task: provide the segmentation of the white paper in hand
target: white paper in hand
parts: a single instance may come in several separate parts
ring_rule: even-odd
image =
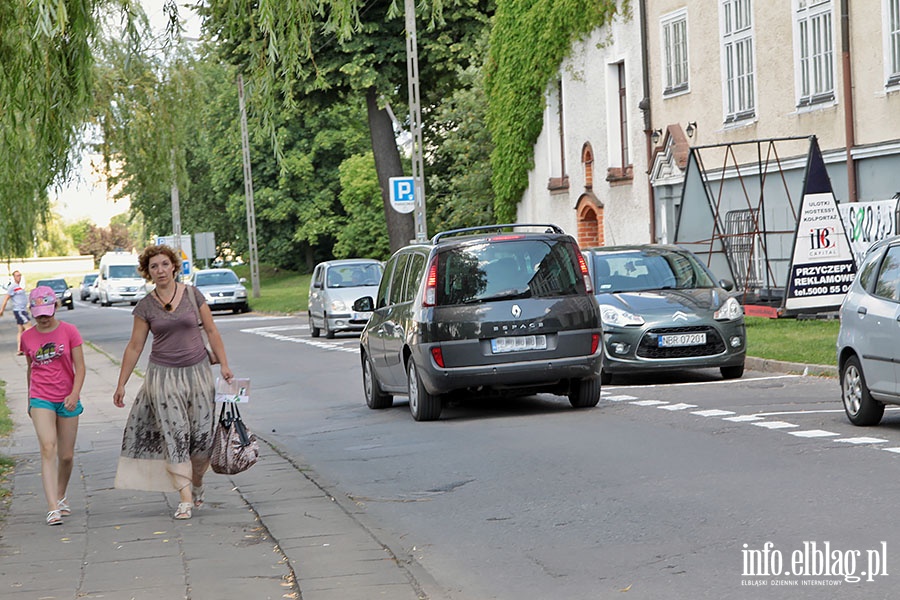
[[[250,389],[250,378],[233,378],[230,383],[219,377],[216,378],[215,402],[249,403]]]

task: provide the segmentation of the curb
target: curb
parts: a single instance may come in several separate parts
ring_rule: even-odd
[[[745,367],[750,370],[769,372],[796,374],[801,374],[807,376],[813,376],[837,378],[839,375],[837,366],[827,365],[819,365],[800,363],[795,363],[747,356],[745,360]]]

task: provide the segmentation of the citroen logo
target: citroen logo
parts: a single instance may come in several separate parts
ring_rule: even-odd
[[[520,317],[522,312],[520,307],[518,304],[514,304],[511,309],[511,312],[514,318],[518,318]]]
[[[673,314],[673,321],[677,321],[682,320],[686,321],[689,320],[689,315],[683,312],[679,311],[678,311]]]

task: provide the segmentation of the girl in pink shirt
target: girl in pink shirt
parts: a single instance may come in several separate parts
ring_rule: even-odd
[[[40,444],[42,482],[48,505],[47,525],[60,525],[63,517],[71,514],[66,492],[73,467],[74,450],[79,418],[83,410],[79,399],[85,376],[85,368],[82,337],[74,325],[56,319],[55,312],[57,299],[53,290],[46,286],[39,286],[30,292],[29,305],[37,325],[22,333],[22,349],[26,356],[29,406],[27,411],[33,422]]]

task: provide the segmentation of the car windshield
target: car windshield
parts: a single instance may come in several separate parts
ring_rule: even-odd
[[[239,280],[235,273],[230,271],[221,271],[223,272],[201,273],[197,273],[196,276],[195,285],[199,287],[203,286],[226,285],[231,285],[238,284]]]
[[[438,261],[438,280],[437,305],[460,304],[531,297],[548,297],[574,295],[586,292],[583,279],[578,271],[574,248],[568,243],[556,240],[529,239],[477,244],[453,248],[440,254]]]
[[[68,287],[65,281],[61,279],[55,279],[51,280],[42,280],[37,282],[37,286],[46,286],[51,288],[56,292],[64,291],[68,289]]]
[[[109,268],[109,278],[120,279],[128,278],[139,279],[141,278],[136,265],[111,265]]]
[[[89,275],[85,275],[83,281],[83,285],[88,285],[88,286],[96,280],[98,276],[97,274],[91,274]]]
[[[636,250],[629,251],[592,254],[592,269],[595,293],[609,293],[632,292],[665,289],[687,289],[716,287],[714,283],[702,265],[690,253],[667,250]]]
[[[360,263],[358,264],[334,265],[329,267],[326,278],[326,284],[328,288],[362,287],[365,286],[377,286],[380,281],[382,270],[381,264],[375,263]]]

